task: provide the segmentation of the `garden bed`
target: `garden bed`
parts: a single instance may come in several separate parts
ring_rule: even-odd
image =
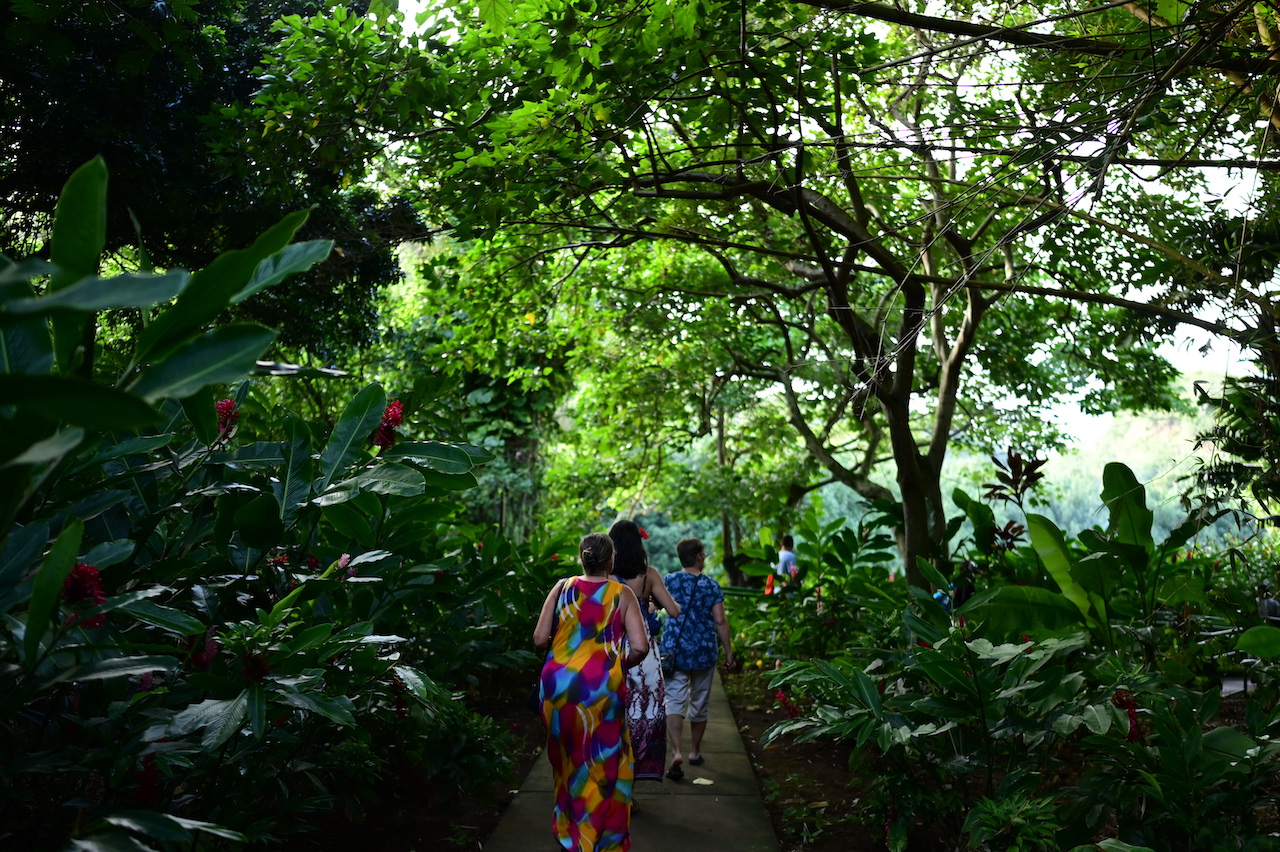
[[[477,852],[489,838],[544,746],[542,722],[528,710],[524,702],[534,675],[509,675],[494,681],[467,698],[468,705],[477,712],[496,720],[511,738],[513,765],[510,776],[494,779],[487,788],[488,796],[449,798],[443,790],[434,793],[410,777],[388,777],[380,787],[376,801],[367,802],[362,814],[349,814],[336,811],[317,819],[318,828],[291,840],[282,852],[344,852],[356,848],[372,848],[382,852]]]

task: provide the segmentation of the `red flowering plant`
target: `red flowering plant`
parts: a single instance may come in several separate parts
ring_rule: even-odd
[[[396,429],[401,425],[403,418],[403,405],[400,400],[396,400],[387,405],[380,422],[373,436],[373,443],[379,448],[384,450],[389,448],[395,444],[397,439]]]
[[[87,608],[95,607],[104,603],[106,599],[102,587],[100,573],[97,567],[77,562],[64,581],[63,586],[63,598],[67,604],[72,606],[88,604]],[[73,611],[68,622],[90,629],[101,627],[106,621],[106,614],[102,613],[83,619],[77,611]]]
[[[218,401],[215,405],[218,417],[217,436],[218,442],[225,444],[228,440],[239,418],[239,411],[234,399],[226,398]]]

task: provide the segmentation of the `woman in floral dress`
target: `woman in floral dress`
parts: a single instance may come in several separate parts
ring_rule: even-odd
[[[613,561],[613,544],[607,535],[593,533],[583,538],[579,553],[584,574],[558,582],[545,601],[534,632],[534,644],[540,648],[550,645],[540,678],[543,720],[548,734],[547,754],[555,780],[554,833],[561,848],[575,852],[624,852],[630,848],[630,818],[633,769],[625,706],[625,666],[638,664],[649,651],[638,599],[628,587],[608,579]]]
[[[647,554],[643,541],[648,535],[632,520],[620,520],[612,526],[609,533],[615,549],[612,577],[628,585],[636,595],[642,612],[646,617],[646,630],[651,652],[640,664],[627,669],[627,715],[634,760],[635,780],[662,780],[665,767],[666,743],[665,689],[660,658],[657,652],[658,619],[649,613],[649,602],[651,598],[672,617],[679,616],[680,608],[667,591],[659,572],[647,564]]]

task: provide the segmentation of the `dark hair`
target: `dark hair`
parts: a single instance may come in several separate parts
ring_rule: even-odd
[[[789,534],[782,536],[782,546],[790,549],[794,547],[794,542],[793,537]]]
[[[600,575],[606,573],[614,552],[612,540],[606,535],[602,533],[590,533],[583,538],[580,544],[580,559],[585,572],[590,575]]]
[[[647,570],[647,554],[638,525],[630,520],[619,520],[610,528],[609,537],[612,541],[615,549],[613,573],[625,581],[642,575]]]
[[[697,557],[704,552],[703,544],[698,538],[683,538],[676,544],[677,555],[683,567],[692,567],[697,560]]]

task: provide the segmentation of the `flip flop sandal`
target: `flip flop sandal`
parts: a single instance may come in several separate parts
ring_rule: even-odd
[[[689,758],[688,761],[689,764],[695,766],[700,766],[704,764],[705,760],[703,756],[700,756],[696,758]]]
[[[674,781],[678,781],[684,778],[684,773],[680,766],[676,765],[671,767],[666,773],[666,777]]]

